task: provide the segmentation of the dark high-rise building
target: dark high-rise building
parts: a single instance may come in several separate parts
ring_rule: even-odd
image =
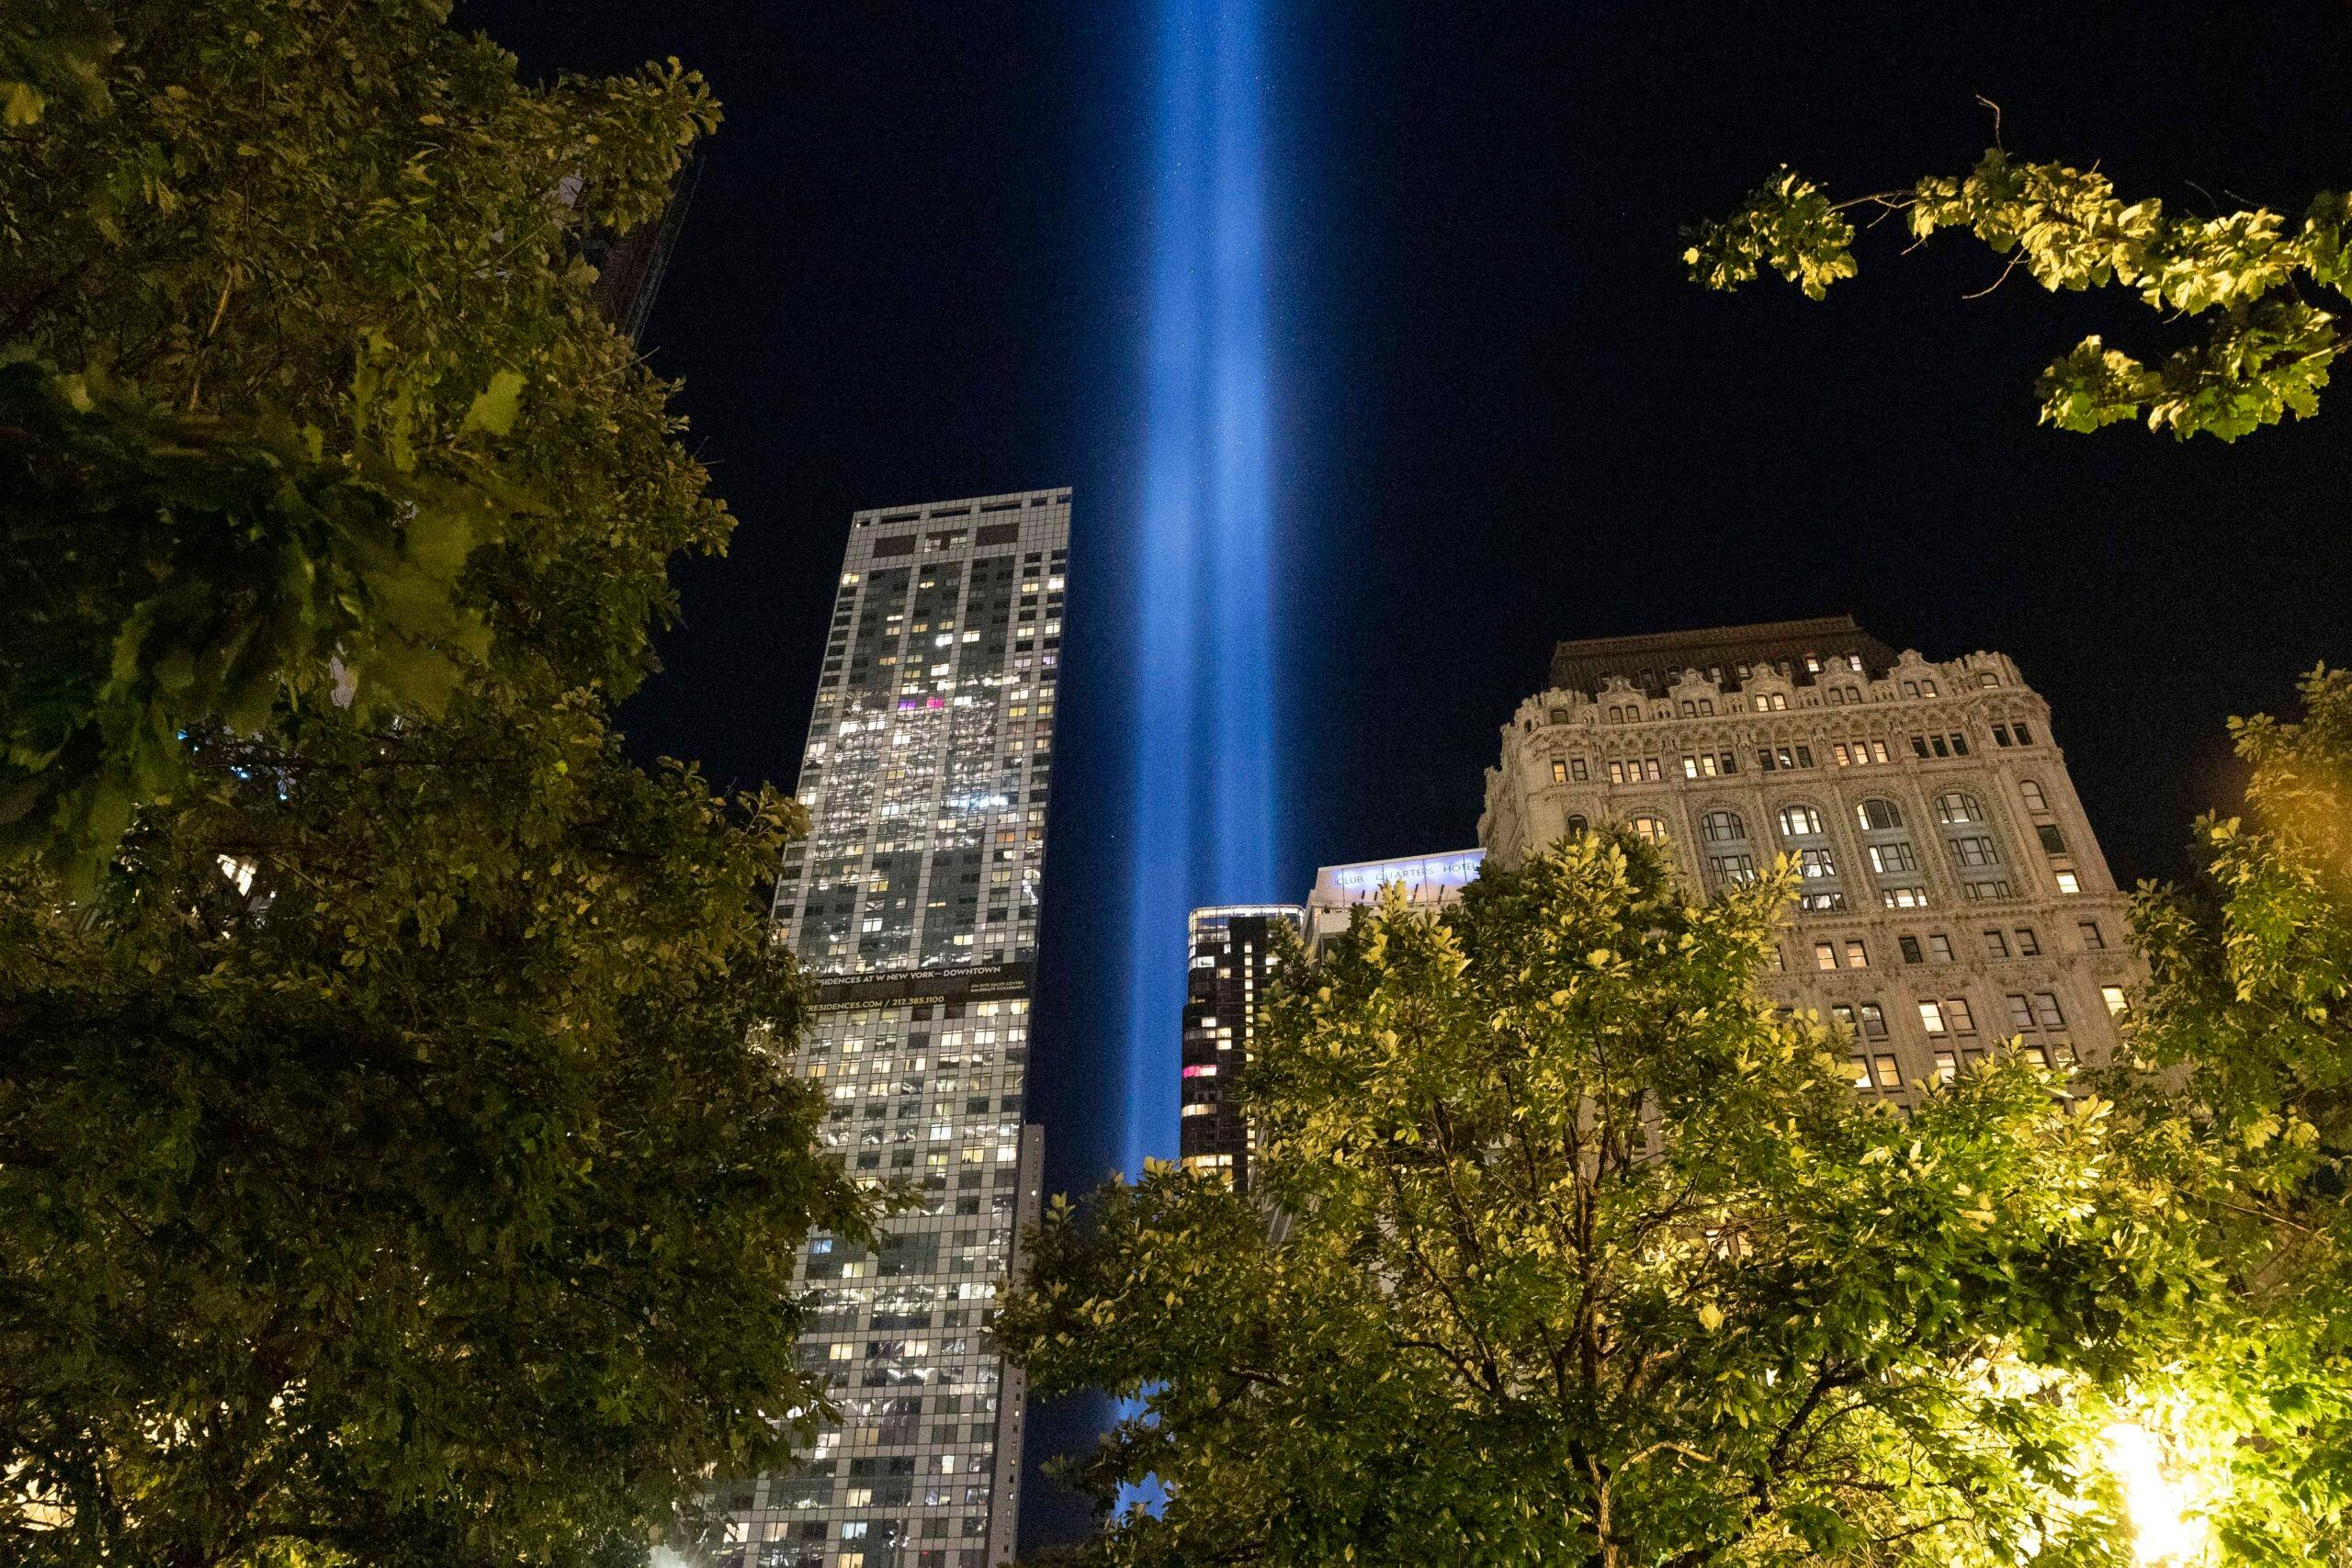
[[[673,183],[671,197],[659,217],[618,236],[603,231],[587,237],[582,244],[582,255],[599,271],[592,292],[600,313],[633,343],[639,343],[700,176],[702,161],[698,154],[684,163]]]
[[[1193,910],[1189,920],[1189,966],[1182,1039],[1181,1163],[1188,1169],[1224,1172],[1237,1190],[1248,1190],[1250,1132],[1229,1092],[1233,1077],[1253,1056],[1260,1006],[1271,977],[1276,928],[1286,927],[1295,935],[1304,933],[1306,910],[1295,905],[1212,907]]]
[[[842,1411],[798,1472],[735,1483],[719,1496],[729,1517],[720,1568],[979,1568],[1011,1562],[1017,1525],[1023,1387],[983,1337],[998,1286],[1014,1266],[1018,1226],[1036,1218],[1040,1132],[1022,1122],[1069,524],[1069,491],[1056,489],[855,513],[797,787],[812,824],[781,874],[775,912],[785,939],[819,983],[816,1016],[797,1063],[832,1101],[821,1140],[864,1185],[900,1179],[920,1188],[922,1210],[888,1220],[876,1252],[820,1234],[801,1260],[812,1320],[802,1352]]]

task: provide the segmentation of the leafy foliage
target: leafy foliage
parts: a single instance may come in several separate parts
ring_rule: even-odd
[[[14,786],[0,800],[0,855],[43,856],[74,895],[86,895],[141,801],[168,800],[194,782],[185,736],[209,724],[253,734],[266,724],[282,686],[344,676],[341,702],[365,721],[385,712],[435,716],[463,673],[458,660],[488,653],[488,623],[455,602],[459,574],[479,533],[496,533],[508,513],[492,483],[457,484],[406,471],[372,453],[324,457],[317,427],[251,426],[153,409],[110,389],[23,361],[0,367],[0,481],[12,498],[6,568],[15,627],[0,668],[0,709],[10,720],[5,756]]]
[[[2222,1503],[2216,1522],[2239,1557],[2256,1562],[2352,1562],[2352,1202],[2346,1200],[2352,1148],[2352,674],[2320,669],[2303,682],[2304,717],[2289,724],[2260,716],[2233,725],[2240,755],[2252,768],[2242,815],[2199,820],[2205,874],[2190,888],[2143,887],[2132,921],[2152,974],[2130,1036],[2136,1069],[2116,1074],[2117,1094],[2139,1132],[2135,1157],[2195,1200],[2209,1229],[2208,1246],[2230,1273],[2233,1311],[2204,1337],[2190,1393],[2204,1400]]]
[[[44,447],[35,508],[8,517],[10,553],[51,576],[0,639],[0,663],[57,684],[0,768],[0,795],[31,801],[9,842],[70,866],[106,853],[130,804],[169,790],[180,705],[206,705],[172,676],[223,653],[208,616],[153,618],[155,605],[230,590],[222,613],[254,623],[214,698],[249,718],[271,684],[320,685],[334,645],[363,691],[429,710],[447,683],[436,662],[480,653],[477,611],[497,604],[497,661],[554,660],[561,683],[594,681],[620,696],[642,675],[647,622],[671,603],[659,563],[677,548],[716,547],[728,525],[628,343],[596,323],[578,236],[657,217],[684,145],[718,120],[700,79],[677,68],[524,92],[501,51],[445,30],[440,0],[364,6],[34,0],[13,38],[107,39],[74,57],[109,68],[90,92],[51,95],[30,131],[0,140],[0,346],[62,368],[82,428],[70,447],[28,387],[8,410]],[[89,505],[125,507],[152,518],[134,551],[79,549]],[[460,591],[456,571],[469,542],[492,544]],[[387,556],[415,561],[388,602]],[[133,640],[132,671],[113,671],[115,640]],[[298,496],[260,482],[265,470],[288,474]],[[308,626],[271,614],[308,604]]]
[[[1101,1504],[1152,1474],[1170,1490],[1163,1514],[1122,1517],[1092,1552],[1105,1562],[1800,1563],[2115,1563],[2126,1560],[2096,1440],[2106,1395],[2203,1278],[2161,1195],[2118,1179],[2104,1103],[2054,1100],[2046,1075],[2011,1062],[1928,1096],[1907,1120],[1863,1105],[1818,1024],[1776,1015],[1756,988],[1786,880],[1687,905],[1654,851],[1623,834],[1571,840],[1511,874],[1490,873],[1442,920],[1391,897],[1323,963],[1295,959],[1271,1003],[1243,1099],[1265,1144],[1252,1164],[1278,1219],[1216,1182],[1163,1167],[1050,1213],[995,1332],[1044,1393],[1097,1385],[1142,1403],[1080,1475]]]
[[[673,63],[625,78],[521,87],[510,56],[447,28],[444,0],[27,0],[0,23],[0,102],[27,105],[0,143],[0,470],[8,475],[7,615],[0,618],[0,807],[17,859],[0,868],[0,1558],[30,1564],[560,1564],[637,1558],[709,1471],[783,1467],[822,1394],[797,1365],[793,1253],[811,1224],[864,1235],[871,1205],[812,1150],[819,1106],[780,1065],[804,1005],[787,960],[768,946],[763,887],[799,808],[765,792],[719,800],[686,769],[649,775],[623,756],[608,712],[645,674],[675,551],[721,548],[730,522],[678,443],[666,388],[594,310],[580,236],[652,220],[684,151],[718,118],[701,80]]]
[[[2340,288],[2346,275],[2345,195],[2321,193],[2298,223],[2260,207],[2206,219],[2168,212],[2156,198],[2126,203],[2098,171],[2014,160],[1996,147],[1964,175],[1928,175],[1907,191],[1883,192],[1833,204],[1812,182],[1784,167],[1758,186],[1733,216],[1693,225],[1684,258],[1694,280],[1716,290],[1739,288],[1769,267],[1817,300],[1830,283],[1855,274],[1849,211],[1859,207],[1902,214],[1915,242],[1949,229],[1963,230],[2008,262],[2001,276],[2020,268],[2051,291],[2124,288],[2163,317],[2207,317],[2202,339],[2172,351],[2153,367],[2092,336],[2046,368],[2039,383],[2042,422],[2077,432],[2135,418],[2182,439],[2202,432],[2231,441],[2259,427],[2312,414],[2341,346],[2336,316],[2302,298],[2303,288]]]

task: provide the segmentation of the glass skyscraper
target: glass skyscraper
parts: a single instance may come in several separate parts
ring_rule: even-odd
[[[1013,1265],[1018,1227],[1036,1215],[1040,1134],[1022,1121],[1069,537],[1069,491],[1066,488],[863,512],[854,516],[797,790],[812,821],[779,881],[775,915],[792,948],[819,983],[819,1009],[798,1064],[831,1098],[823,1141],[861,1181],[907,1180],[921,1188],[922,1210],[888,1222],[877,1252],[814,1235],[801,1263],[813,1313],[802,1352],[842,1412],[798,1472],[733,1483],[717,1498],[729,1518],[720,1568],[978,1568],[1012,1560],[1022,1449],[1021,1376],[987,1351],[982,1332],[1000,1282]]]

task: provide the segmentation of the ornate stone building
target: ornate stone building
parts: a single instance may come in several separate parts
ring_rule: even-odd
[[[1841,616],[1673,634],[1563,642],[1555,652],[1549,689],[1526,700],[1503,731],[1500,766],[1488,771],[1479,840],[1500,866],[1593,823],[1622,821],[1667,850],[1692,887],[1708,891],[1757,875],[1784,853],[1801,868],[1801,903],[1779,945],[1774,998],[1842,1023],[1851,1032],[1857,1088],[1894,1097],[2008,1045],[2055,1065],[2106,1056],[2137,967],[2126,943],[2126,911],[2054,742],[2048,707],[2007,657],[1981,651],[1941,663],[1891,649]]]

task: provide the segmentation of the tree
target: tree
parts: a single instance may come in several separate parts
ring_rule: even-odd
[[[2020,268],[2049,290],[2128,289],[2160,317],[2204,317],[2203,335],[2152,367],[2092,335],[2046,367],[2038,383],[2041,422],[2081,433],[2134,418],[2182,439],[2205,432],[2227,441],[2286,418],[2312,415],[2342,344],[2336,313],[2322,306],[2331,294],[2340,299],[2352,266],[2346,249],[2347,197],[2321,192],[2298,221],[2260,207],[2203,218],[2167,212],[2154,197],[2126,203],[2098,171],[2016,160],[1996,146],[1963,175],[1928,175],[1912,187],[1833,202],[1815,182],[1783,166],[1728,217],[1693,225],[1683,258],[1694,279],[1712,289],[1736,289],[1770,269],[1819,300],[1833,283],[1855,276],[1853,210],[1901,215],[1916,242],[1949,229],[1964,230],[2007,261],[2001,278]]]
[[[2200,1336],[2181,1408],[2202,1427],[2218,1533],[2238,1559],[2263,1563],[2352,1562],[2352,674],[2321,668],[2302,682],[2303,718],[2233,721],[2239,754],[2251,769],[2241,814],[2199,819],[2200,874],[2186,887],[2144,886],[2136,897],[2132,925],[2151,974],[2128,1034],[2133,1060],[2111,1076],[2135,1163],[2184,1193],[2205,1225],[2204,1246],[2230,1282],[2230,1308]]]
[[[1090,1551],[1104,1562],[1671,1564],[2120,1562],[2126,1555],[2097,1435],[2154,1339],[2204,1278],[2161,1195],[2115,1180],[2106,1105],[2055,1097],[2048,1076],[2016,1060],[1926,1095],[1907,1119],[1862,1103],[1831,1037],[1808,1018],[1778,1016],[1756,988],[1788,877],[1687,904],[1652,849],[1622,832],[1568,841],[1512,873],[1488,872],[1443,919],[1388,897],[1323,962],[1293,957],[1241,1091],[1263,1145],[1251,1168],[1280,1221],[1216,1181],[1159,1166],[1077,1208],[1057,1201],[1034,1239],[1030,1278],[1004,1302],[995,1333],[1045,1395],[1094,1386],[1139,1402],[1079,1475],[1101,1505],[1151,1475],[1170,1493],[1159,1515],[1127,1514]]]
[[[806,1003],[786,957],[769,944],[762,893],[799,808],[766,791],[721,800],[686,769],[632,766],[607,716],[647,671],[673,553],[721,548],[731,523],[679,444],[667,389],[594,312],[579,236],[650,220],[684,150],[718,118],[700,79],[676,66],[526,89],[503,51],[447,29],[444,0],[280,5],[273,0],[33,0],[0,27],[0,472],[8,476],[8,615],[0,618],[0,814],[15,824],[0,879],[0,1556],[28,1564],[566,1563],[636,1552],[710,1470],[783,1466],[822,1398],[797,1364],[793,1254],[810,1225],[865,1235],[872,1207],[812,1146],[821,1106],[782,1066]]]

